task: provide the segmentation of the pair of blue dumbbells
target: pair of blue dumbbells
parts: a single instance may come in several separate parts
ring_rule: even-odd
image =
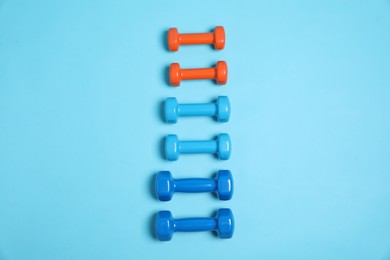
[[[227,170],[220,170],[215,179],[200,178],[174,179],[169,171],[161,171],[157,173],[155,183],[156,196],[161,201],[169,201],[175,192],[185,192],[189,193],[208,192],[215,192],[220,200],[231,200],[233,193],[233,180],[231,172]],[[156,230],[157,238],[162,241],[170,241],[174,232],[215,231],[216,231],[220,238],[230,238],[233,236],[234,228],[234,218],[231,209],[223,208],[218,210],[216,217],[212,218],[198,218],[174,219],[170,211],[162,211],[158,212],[156,220]]]

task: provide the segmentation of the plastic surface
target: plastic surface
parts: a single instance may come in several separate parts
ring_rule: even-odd
[[[220,26],[216,26],[214,32],[208,33],[198,33],[180,34],[177,28],[170,28],[168,31],[168,47],[170,51],[177,51],[180,45],[201,44],[213,44],[216,50],[222,50],[225,45],[225,34],[224,27]]]
[[[157,198],[161,201],[169,201],[172,197],[175,192],[197,193],[202,192],[215,192],[220,200],[230,200],[233,195],[234,186],[232,174],[229,170],[219,170],[216,178],[194,178],[178,179],[174,179],[169,171],[161,171],[157,173],[155,183],[155,190]]]
[[[173,97],[166,98],[164,105],[164,109],[165,121],[168,123],[176,123],[179,116],[212,116],[216,117],[217,121],[222,122],[227,122],[230,117],[230,110],[231,112],[230,103],[228,97],[224,96],[217,97],[216,103],[198,104],[178,104],[177,99]]]
[[[197,141],[180,141],[177,135],[167,135],[165,139],[165,156],[167,160],[172,161],[178,160],[180,154],[189,154],[210,153],[214,153],[218,155],[219,159],[223,160],[227,160],[230,158],[231,150],[231,142],[230,137],[227,133],[222,133],[218,135],[217,140]]]
[[[224,85],[227,83],[228,75],[228,69],[226,61],[218,61],[215,68],[201,68],[181,69],[180,64],[178,63],[173,63],[170,65],[169,74],[170,84],[175,87],[180,86],[181,80],[188,80],[211,79],[215,79],[218,85]]]
[[[158,240],[163,241],[167,241],[171,240],[174,232],[186,232],[209,231],[216,231],[219,237],[223,239],[227,239],[232,237],[234,233],[234,218],[231,209],[223,208],[218,210],[215,218],[196,218],[174,219],[170,211],[161,211],[157,213],[155,225],[155,229]]]

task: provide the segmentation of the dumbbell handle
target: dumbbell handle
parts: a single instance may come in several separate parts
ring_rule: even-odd
[[[179,43],[184,45],[189,44],[210,44],[214,43],[215,39],[214,33],[189,33],[187,34],[179,34]]]
[[[207,104],[179,104],[177,108],[178,114],[178,115],[183,116],[214,116],[217,112],[217,105],[214,103],[211,103]]]
[[[178,192],[212,192],[216,190],[217,186],[217,180],[215,179],[203,178],[188,178],[186,179],[182,179],[174,180],[174,190]]]
[[[213,140],[207,140],[205,141],[180,141],[179,144],[179,149],[180,153],[184,154],[201,153],[216,153],[217,151],[217,141]]]
[[[215,218],[186,218],[182,219],[178,219],[174,221],[174,230],[177,231],[191,232],[202,231],[207,231],[216,230],[217,228],[217,219]]]
[[[217,73],[215,68],[196,68],[194,69],[181,69],[180,71],[182,80],[195,79],[212,79],[216,78],[217,75],[215,74]]]

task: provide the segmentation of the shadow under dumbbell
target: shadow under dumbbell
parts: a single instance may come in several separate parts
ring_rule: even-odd
[[[154,173],[153,173],[150,178],[149,181],[149,190],[151,197],[155,198],[156,199],[157,199],[155,189],[155,183],[156,175],[158,174]]]
[[[165,66],[162,71],[162,77],[165,84],[169,87],[172,85],[170,85],[169,72],[169,65],[167,66]]]
[[[217,116],[212,116],[214,117],[210,117],[210,121],[211,120],[214,122],[218,122],[217,118],[215,117]],[[217,98],[215,98],[209,101],[211,102],[208,103],[216,103],[217,102]]]
[[[163,160],[167,159],[166,158],[165,151],[165,137],[163,137],[159,140],[158,147],[159,145],[158,149],[160,152],[160,154]]]
[[[157,213],[155,213],[151,215],[148,222],[149,228],[149,232],[150,236],[154,239],[157,239],[155,227],[155,225]]]
[[[162,34],[161,38],[163,42],[162,45],[163,47],[164,45],[164,50],[169,52],[168,43],[168,30],[164,30],[162,33]]]
[[[163,122],[165,122],[164,107],[165,99],[164,99],[159,102],[158,103],[157,109],[157,113],[159,117],[159,119]]]

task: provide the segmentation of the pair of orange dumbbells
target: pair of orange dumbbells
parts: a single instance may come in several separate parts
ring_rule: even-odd
[[[179,63],[171,63],[169,71],[170,84],[175,87],[180,85],[181,80],[215,79],[218,85],[223,85],[227,83],[228,73],[228,68],[225,61],[218,61],[215,67],[211,68],[201,68],[181,69]],[[214,32],[206,33],[179,34],[176,28],[169,29],[168,34],[168,47],[170,51],[177,51],[180,45],[203,44],[213,44],[216,50],[222,50],[225,45],[225,32],[223,26],[216,26]]]

